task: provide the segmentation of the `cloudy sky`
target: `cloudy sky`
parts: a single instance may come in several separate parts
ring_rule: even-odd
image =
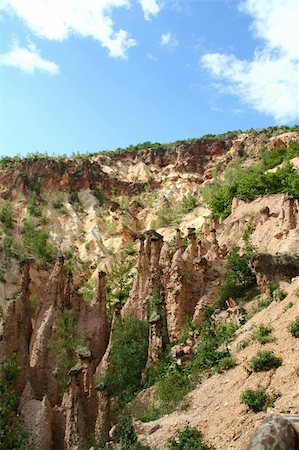
[[[237,129],[285,124],[291,125],[299,122],[299,38],[298,34],[299,12],[299,0],[29,0],[0,0],[0,96],[1,104],[0,127],[0,154],[23,154],[34,151],[61,153],[96,151],[148,141],[166,142]]]

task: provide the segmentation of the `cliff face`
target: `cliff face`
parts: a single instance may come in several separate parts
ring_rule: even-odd
[[[0,170],[0,208],[8,205],[11,210],[11,223],[2,218],[0,303],[1,319],[0,361],[14,354],[21,369],[15,388],[21,399],[19,408],[31,433],[33,449],[84,450],[91,435],[105,442],[111,441],[107,448],[117,448],[114,426],[118,419],[111,407],[111,394],[102,382],[110,366],[114,327],[128,315],[149,322],[148,354],[145,372],[158,362],[160,354],[170,345],[176,363],[180,365],[196,351],[196,333],[182,346],[176,344],[188,321],[195,326],[201,323],[206,306],[215,305],[219,297],[219,285],[228,268],[227,255],[233,246],[244,248],[244,231],[251,226],[251,241],[257,256],[251,261],[258,285],[263,293],[273,281],[287,283],[285,288],[292,303],[298,303],[294,294],[299,273],[296,257],[299,252],[299,202],[287,194],[270,194],[249,200],[234,200],[231,214],[223,221],[214,219],[202,198],[200,188],[212,178],[216,169],[221,174],[230,162],[238,162],[246,167],[259,159],[258,149],[262,143],[272,148],[299,138],[299,133],[277,133],[273,136],[242,134],[221,139],[199,140],[157,148],[114,154],[102,154],[82,159],[69,158],[24,160],[12,166],[12,162]],[[152,448],[166,448],[166,441],[176,428],[188,422],[202,430],[217,449],[241,448],[256,422],[252,415],[230,426],[224,417],[221,405],[228,402],[231,412],[227,417],[245,414],[243,405],[233,410],[248,375],[239,365],[231,372],[233,376],[215,375],[190,395],[191,409],[159,420],[158,424],[140,425],[136,428],[141,440]],[[125,303],[120,293],[125,287],[118,285],[111,288],[110,271],[125,249],[129,255],[136,253],[133,283]],[[281,372],[268,383],[282,389],[281,405],[286,405],[289,395],[285,381],[287,372]],[[239,318],[239,310],[234,299],[229,299],[226,311],[216,311],[213,319],[222,321],[222,317]],[[270,314],[277,330],[281,320],[280,309],[270,305]],[[247,336],[251,324],[250,320],[238,330],[239,336]],[[44,261],[41,257],[51,240],[53,249],[50,257]],[[32,236],[26,238],[25,221],[33,223]],[[287,370],[291,373],[294,356],[292,347],[287,362]],[[292,412],[299,412],[298,400],[292,395]],[[237,357],[246,362],[250,355],[245,348]],[[217,434],[214,427],[221,422],[222,431]],[[220,433],[225,434],[226,446],[219,439]],[[236,394],[230,400],[228,393],[235,390]],[[41,234],[46,230],[47,238],[42,240]],[[237,354],[238,337],[233,349]],[[261,312],[257,319],[262,323],[263,316]],[[278,350],[287,351],[284,343]],[[112,305],[111,297],[119,301]],[[226,382],[228,389],[221,389]]]

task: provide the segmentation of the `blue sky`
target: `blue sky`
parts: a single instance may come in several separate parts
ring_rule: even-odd
[[[167,142],[237,129],[259,128],[279,124],[294,124],[299,122],[299,64],[298,37],[299,5],[298,0],[225,0],[221,1],[183,0],[29,0],[0,0],[0,23],[1,29],[0,56],[0,154],[11,155],[36,151],[54,153],[90,152],[126,146],[144,141]]]

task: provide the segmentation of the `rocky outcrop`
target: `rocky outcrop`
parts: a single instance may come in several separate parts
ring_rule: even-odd
[[[252,261],[252,267],[255,273],[258,285],[261,286],[270,282],[286,279],[289,280],[299,275],[299,261],[298,259],[287,254],[272,255],[270,254],[258,254],[253,256]]]
[[[57,360],[50,347],[52,341],[57,339],[57,328],[58,320],[61,316],[65,308],[70,308],[72,304],[70,280],[63,270],[64,260],[62,254],[58,259],[55,265],[45,290],[45,295],[36,322],[35,328],[32,335],[30,345],[30,366],[32,385],[38,399],[42,399],[46,392],[52,406],[58,402],[59,396],[59,386],[58,381],[53,371],[57,366]]]
[[[29,378],[29,345],[32,332],[30,299],[30,291],[29,287],[30,283],[30,268],[31,260],[25,259],[20,264],[21,279],[20,284],[19,293],[16,299],[11,302],[8,308],[3,326],[3,331],[0,343],[0,362],[7,356],[15,355],[17,363],[21,369],[21,375],[18,379],[16,384],[17,392],[21,394]]]
[[[278,414],[271,414],[263,420],[262,424],[256,429],[247,445],[245,446],[244,450],[248,450],[259,449],[263,450],[282,449],[296,449],[299,445],[299,435],[298,430],[291,421],[282,415]]]
[[[53,446],[53,439],[52,426],[53,414],[51,406],[46,396],[44,396],[42,400],[36,400],[34,393],[29,382],[28,381],[21,398],[20,406],[19,408],[26,426],[29,431],[29,442],[28,449],[39,450],[41,449],[46,450],[52,450]]]
[[[110,397],[111,393],[109,393],[106,385],[105,384],[105,376],[109,368],[109,356],[110,356],[113,344],[113,330],[115,329],[116,323],[121,323],[121,303],[115,302],[111,330],[109,341],[106,351],[101,361],[96,370],[94,383],[97,391],[97,416],[95,426],[95,435],[98,442],[104,442],[108,441],[109,435],[109,431],[111,428],[111,412]]]
[[[73,307],[77,318],[78,316],[78,330],[83,333],[88,343],[88,348],[91,350],[93,358],[93,367],[95,368],[99,363],[105,353],[108,344],[110,331],[108,321],[106,305],[105,282],[105,272],[99,271],[98,274],[98,283],[93,297],[91,302],[83,301],[78,301]]]

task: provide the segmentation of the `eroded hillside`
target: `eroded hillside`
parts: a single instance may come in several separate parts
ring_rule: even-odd
[[[0,172],[1,268],[0,292],[1,324],[0,358],[14,374],[14,385],[6,385],[4,370],[1,379],[7,390],[13,389],[19,397],[11,411],[11,422],[1,436],[4,443],[18,410],[24,418],[24,437],[20,448],[48,449],[129,448],[172,449],[167,442],[177,429],[195,428],[203,434],[204,440],[217,449],[242,449],[266,410],[299,413],[296,389],[298,338],[287,329],[298,314],[299,246],[299,179],[298,174],[299,132],[295,129],[270,129],[188,141],[83,157],[51,158],[35,155],[28,159],[3,159]],[[269,398],[258,414],[250,410],[239,400],[244,390],[264,387]],[[248,368],[258,350],[273,352],[280,364],[261,371]],[[251,335],[260,326],[268,328],[269,342],[262,344]]]

